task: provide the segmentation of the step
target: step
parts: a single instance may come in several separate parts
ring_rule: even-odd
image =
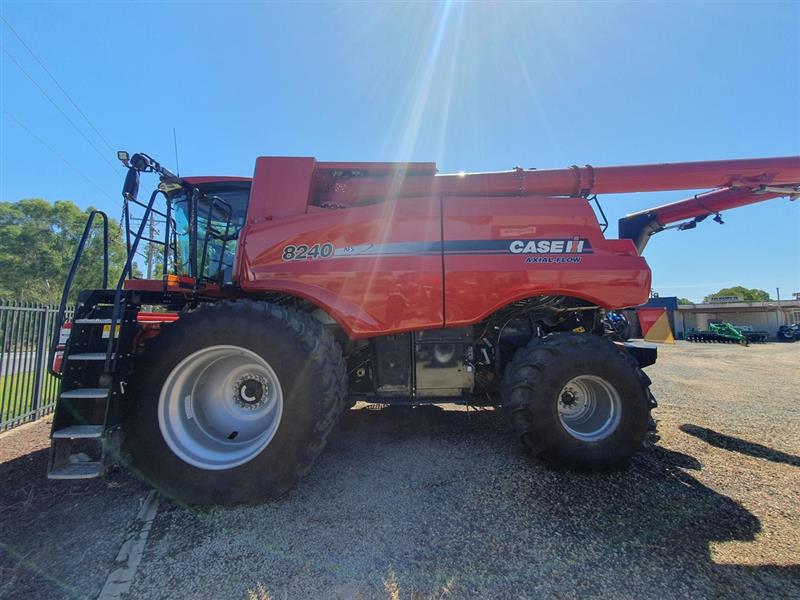
[[[111,324],[111,318],[84,318],[80,319],[76,319],[73,324],[81,324],[79,325],[88,324]]]
[[[103,474],[104,469],[102,463],[98,462],[71,462],[54,468],[48,472],[47,477],[50,479],[83,479],[99,477]]]
[[[73,425],[53,432],[52,437],[58,439],[96,438],[101,438],[104,430],[104,425]]]
[[[96,361],[105,360],[106,356],[106,352],[89,352],[85,353],[71,354],[67,356],[67,360],[73,360]],[[115,358],[115,354],[112,353],[111,358]]]
[[[83,398],[96,399],[108,397],[109,392],[109,388],[80,388],[71,390],[60,393],[60,398]]]

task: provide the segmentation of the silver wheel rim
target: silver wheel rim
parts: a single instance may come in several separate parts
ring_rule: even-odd
[[[558,413],[561,424],[570,435],[582,441],[593,442],[601,440],[612,434],[620,423],[622,410],[620,396],[615,387],[601,377],[593,375],[580,375],[572,379],[562,388],[558,398]]]
[[[160,430],[167,445],[182,460],[198,468],[209,470],[231,469],[250,461],[263,451],[275,435],[282,416],[283,402],[282,390],[276,373],[263,358],[251,351],[238,346],[218,345],[200,350],[186,357],[170,372],[163,385],[159,400],[158,414]]]

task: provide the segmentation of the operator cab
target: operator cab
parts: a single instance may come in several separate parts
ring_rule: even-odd
[[[203,281],[222,286],[233,283],[233,269],[240,232],[246,222],[252,179],[240,177],[194,177],[182,178],[174,174],[143,152],[131,156],[125,151],[119,151],[118,158],[128,170],[122,192],[124,200],[123,210],[128,256],[124,277],[132,279],[133,258],[137,253],[141,239],[148,242],[148,279],[150,279],[153,243],[163,247],[160,268],[165,278],[171,275],[195,280],[195,287]],[[140,173],[157,173],[161,181],[146,204],[138,199]],[[146,208],[144,215],[138,219],[130,215],[131,204]],[[153,237],[157,232],[154,225],[159,216],[164,229],[164,237],[160,240]],[[154,207],[155,199],[160,195],[166,203],[163,211]],[[131,220],[139,222],[136,234],[132,236]],[[143,235],[149,218],[150,228],[149,236]]]
[[[214,181],[207,178],[184,178],[200,194],[195,194],[197,225],[196,231],[197,247],[197,271],[201,277],[215,280],[224,285],[232,283],[233,268],[238,242],[239,232],[245,226],[251,186],[251,180],[243,178],[227,178]],[[190,225],[192,216],[192,190],[183,188],[174,192],[171,197],[176,239],[175,265],[177,274],[190,274],[192,238]],[[209,227],[220,235],[207,235]]]

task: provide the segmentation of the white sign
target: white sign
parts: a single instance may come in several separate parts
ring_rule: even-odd
[[[708,302],[709,303],[734,303],[743,301],[740,296],[710,296]]]

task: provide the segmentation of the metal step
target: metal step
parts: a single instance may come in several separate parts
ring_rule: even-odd
[[[67,356],[67,360],[75,360],[96,361],[105,360],[106,356],[106,352],[91,352],[85,353],[71,354]],[[111,358],[115,358],[115,353],[112,353]]]
[[[47,477],[50,479],[83,479],[99,477],[104,473],[104,467],[102,463],[98,462],[71,462],[54,468],[48,472]]]
[[[96,438],[101,438],[104,430],[104,425],[73,425],[53,432],[52,437],[58,439]]]
[[[84,325],[82,324],[111,324],[111,318],[83,318],[81,319],[75,319],[74,324]]]
[[[109,393],[109,388],[78,388],[61,393],[60,398],[87,398],[92,399],[107,398]]]

